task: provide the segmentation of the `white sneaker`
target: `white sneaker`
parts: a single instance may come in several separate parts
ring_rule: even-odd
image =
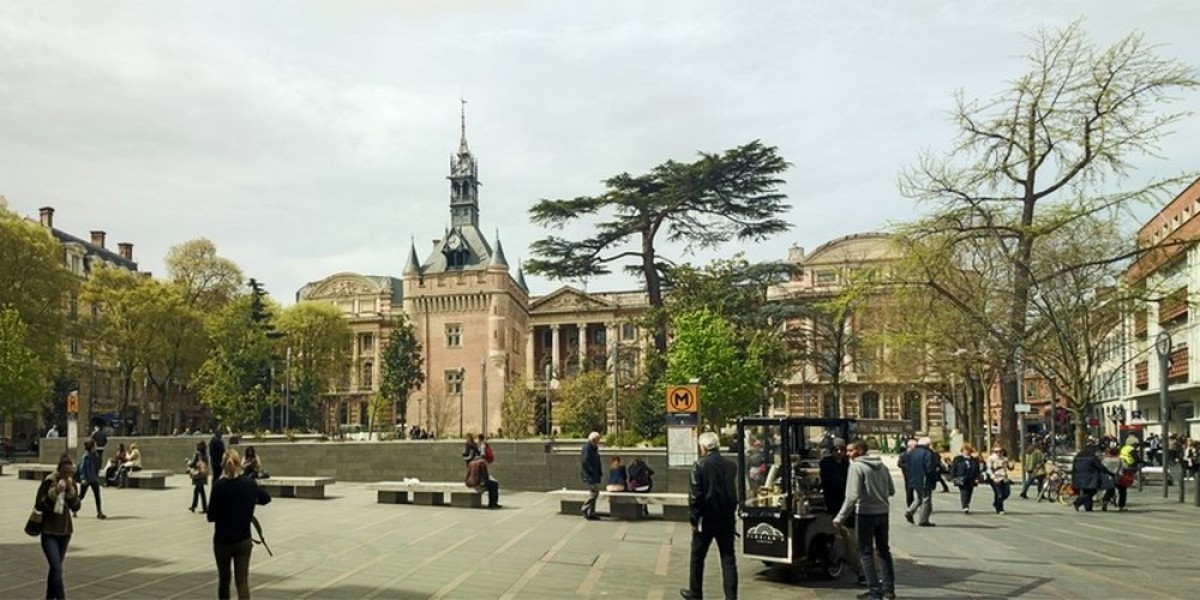
[[[997,513],[997,514],[1001,516],[1007,515],[1006,514],[1006,512],[1002,510]]]
[[[970,514],[970,509],[968,508],[963,508],[962,510],[964,514]]]

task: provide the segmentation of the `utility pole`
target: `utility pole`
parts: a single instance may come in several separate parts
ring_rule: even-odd
[[[1159,416],[1161,424],[1160,444],[1168,444],[1169,415],[1168,398],[1167,399],[1169,358],[1172,347],[1172,340],[1170,334],[1164,330],[1159,332],[1155,344],[1159,365]],[[1164,499],[1168,498],[1169,488],[1168,484],[1169,476],[1169,466],[1166,460],[1163,460],[1162,495]],[[1165,452],[1165,448],[1159,452]]]
[[[480,433],[486,436],[488,432],[487,389],[487,381],[486,358],[481,358],[480,363],[481,385],[481,429]]]

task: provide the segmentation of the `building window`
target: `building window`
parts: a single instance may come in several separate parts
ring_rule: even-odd
[[[605,329],[601,328],[596,328],[593,332],[592,340],[592,344],[597,345],[604,346],[606,343],[606,333]]]
[[[79,356],[81,352],[81,347],[80,340],[76,338],[70,338],[70,352],[72,356]]]
[[[373,389],[373,363],[369,361],[363,364],[361,378],[361,389],[369,390]]]
[[[446,343],[447,347],[461,347],[462,343],[462,324],[446,324],[445,329]]]
[[[878,393],[873,391],[862,392],[860,399],[860,411],[859,418],[866,419],[880,419],[880,398]]]
[[[77,319],[78,315],[78,300],[74,295],[70,295],[68,303],[69,309],[69,318],[73,320]]]
[[[839,418],[840,414],[838,398],[834,392],[827,392],[823,395],[822,404],[822,415],[826,418]]]
[[[360,334],[359,339],[359,345],[360,353],[372,353],[374,350],[374,335],[370,333],[366,333],[364,334]]]
[[[461,369],[445,370],[445,377],[446,391],[447,395],[462,395],[463,377],[463,372]]]
[[[816,285],[831,285],[836,283],[837,277],[836,272],[832,270],[821,270],[816,272]]]
[[[622,340],[627,341],[631,341],[635,339],[636,333],[636,328],[634,324],[626,322],[622,324],[622,329],[621,336]]]
[[[914,391],[908,391],[904,393],[902,407],[903,413],[902,418],[909,422],[912,432],[923,431],[922,407],[921,396],[920,392]]]

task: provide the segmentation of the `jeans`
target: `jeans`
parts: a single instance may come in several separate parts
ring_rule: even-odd
[[[202,511],[207,511],[207,501],[204,484],[198,483],[194,483],[194,489],[191,509],[195,510],[198,500]]]
[[[959,487],[960,501],[962,509],[969,509],[975,487],[975,485],[963,485]]]
[[[65,599],[65,588],[63,580],[63,564],[71,537],[70,535],[63,536],[46,534],[41,534],[41,546],[49,567],[47,577],[46,598],[56,600]]]
[[[894,565],[889,544],[889,520],[887,514],[873,515],[858,514],[857,518],[856,531],[860,561],[872,595],[879,596],[885,593],[895,593]],[[874,556],[875,551],[879,555],[882,573],[877,571]]]
[[[218,573],[218,599],[230,599],[231,565],[238,593],[239,600],[248,600],[250,596],[250,588],[248,582],[248,570],[253,544],[250,538],[234,544],[213,543],[213,550],[217,565]]]
[[[1080,490],[1080,494],[1076,499],[1073,504],[1076,507],[1083,507],[1085,511],[1089,512],[1093,511],[1094,496],[1095,496],[1098,490],[1094,488],[1089,488]]]
[[[915,515],[917,523],[922,524],[929,523],[930,516],[932,511],[932,497],[933,487],[922,487],[918,488],[914,488],[914,498],[905,512],[909,515]]]
[[[485,484],[488,496],[488,506],[493,507],[498,506],[498,492],[499,486],[497,480],[489,479]]]
[[[701,522],[700,528],[693,531],[691,547],[689,589],[693,597],[702,597],[703,575],[707,553],[712,542],[715,538],[719,550],[725,599],[730,600],[737,598],[738,580],[734,540],[736,526],[734,522],[715,526]]]
[[[586,517],[591,517],[595,515],[596,509],[596,504],[599,492],[599,483],[591,483],[587,483],[589,491],[589,496],[583,505],[582,510],[582,514]]]
[[[1102,501],[1104,503],[1111,504],[1115,503],[1118,508],[1124,508],[1127,500],[1127,488],[1119,486],[1114,486],[1114,487],[1106,489]]]
[[[1020,494],[1023,498],[1027,498],[1027,493],[1030,487],[1036,482],[1036,489],[1040,491],[1044,484],[1045,475],[1039,475],[1035,476],[1027,476]]]
[[[1001,482],[992,481],[991,485],[994,495],[993,507],[997,513],[1004,511],[1004,501],[1011,495],[1011,482],[1006,480]]]
[[[103,514],[102,508],[101,487],[98,481],[94,482],[85,482],[80,486],[80,494],[79,498],[82,503],[90,487],[94,493],[94,501],[96,508],[98,514]]]

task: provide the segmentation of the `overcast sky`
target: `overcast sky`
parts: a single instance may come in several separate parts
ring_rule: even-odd
[[[924,148],[947,148],[953,134],[947,119],[955,90],[987,98],[1026,69],[1021,58],[1038,26],[1060,27],[1083,14],[1091,37],[1106,44],[1136,28],[1162,47],[1159,53],[1200,66],[1200,2],[1055,1],[1001,2],[670,1],[538,2],[497,1],[61,2],[7,0],[0,4],[0,192],[16,212],[36,217],[38,206],[56,207],[56,226],[84,238],[91,229],[107,230],[110,247],[129,240],[142,267],[160,276],[169,246],[205,236],[286,304],[302,284],[342,271],[400,276],[413,237],[423,258],[449,221],[448,159],[458,146],[460,97],[467,98],[467,138],[480,164],[482,228],[490,237],[498,228],[511,264],[528,255],[528,244],[547,233],[527,223],[527,208],[539,198],[599,194],[602,180],[620,172],[640,173],[667,159],[687,160],[760,138],[794,164],[786,176],[793,231],[759,245],[728,247],[723,253],[744,250],[751,259],[782,259],[792,243],[811,249],[837,236],[881,229],[917,214],[918,208],[897,194],[897,174]],[[1146,172],[1175,174],[1200,168],[1199,117],[1187,120],[1163,146],[1163,158],[1134,161]],[[591,290],[634,287],[632,279],[615,277],[588,282]],[[535,295],[562,284],[530,278]]]

